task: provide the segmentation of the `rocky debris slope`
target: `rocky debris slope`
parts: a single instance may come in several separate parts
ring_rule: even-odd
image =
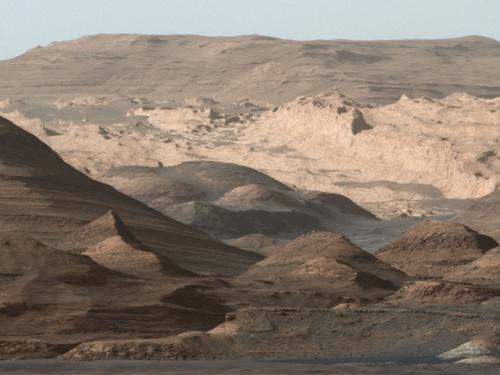
[[[454,272],[446,275],[446,279],[451,280],[458,280],[481,285],[492,285],[498,287],[500,286],[500,275],[498,272],[500,265],[500,248],[496,248],[491,250],[476,260],[472,262],[456,268]]]
[[[410,282],[386,299],[386,302],[393,304],[408,306],[437,305],[457,305],[478,304],[500,296],[500,289],[482,287],[474,285],[466,284],[453,283],[431,280],[422,280]]]
[[[497,242],[492,238],[477,232],[461,224],[449,222],[441,222],[433,220],[426,220],[405,233],[401,238],[387,245],[376,251],[376,255],[386,262],[412,276],[432,277],[436,278],[443,277],[463,265],[474,261],[480,258],[488,251],[498,246]]]

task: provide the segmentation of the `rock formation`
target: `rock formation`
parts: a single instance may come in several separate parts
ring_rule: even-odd
[[[393,266],[413,276],[431,277],[440,278],[455,270],[460,266],[472,262],[481,257],[489,250],[499,245],[495,240],[458,223],[446,222],[441,222],[433,220],[426,220],[405,233],[401,238],[377,250],[376,255]]]

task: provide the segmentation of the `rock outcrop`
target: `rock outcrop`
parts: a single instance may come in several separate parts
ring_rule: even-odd
[[[376,252],[377,256],[388,263],[412,276],[432,277],[436,278],[442,277],[455,270],[460,266],[472,262],[481,257],[488,251],[498,246],[497,242],[492,238],[477,232],[463,225],[456,223],[427,220],[418,224],[413,228],[405,233],[401,238],[383,247]]]

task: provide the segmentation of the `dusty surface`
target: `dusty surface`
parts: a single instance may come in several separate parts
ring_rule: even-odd
[[[262,358],[395,358],[439,360],[439,356],[467,343],[499,332],[499,291],[494,283],[466,284],[459,278],[461,267],[491,264],[497,243],[491,238],[458,224],[426,220],[380,252],[400,256],[395,260],[384,259],[392,264],[406,263],[410,275],[425,273],[426,281],[415,280],[353,244],[344,236],[329,232],[313,232],[274,249],[269,258],[217,242],[201,232],[167,217],[68,166],[47,145],[3,119],[0,135],[6,146],[0,149],[3,199],[0,284],[0,358],[53,358],[86,360],[115,359],[163,360]],[[250,176],[276,188],[247,195],[242,204],[261,204],[262,199],[271,201],[270,210],[297,203],[292,197],[293,190],[263,174],[232,165],[227,179],[227,166],[214,165],[212,175],[205,167],[190,175],[201,197],[210,196],[222,205],[241,204],[232,195]],[[374,217],[351,201],[336,195],[308,192],[303,197],[323,206],[336,204],[338,209]],[[490,363],[496,361],[499,340],[489,341],[488,350],[478,351],[474,347],[452,361]],[[450,263],[456,272],[454,282],[438,280],[443,274]],[[18,186],[25,186],[23,199],[12,199]],[[214,273],[220,277],[201,276],[196,273]],[[7,234],[13,228],[18,228],[18,234]],[[189,168],[200,168],[199,162]]]
[[[418,225],[410,233],[422,235],[420,240],[408,241],[409,235],[402,236],[411,255],[398,253],[409,264],[412,258],[420,269],[424,269],[426,280],[412,279],[371,255],[357,248],[344,237],[330,233],[320,232],[305,235],[291,242],[228,283],[225,287],[211,292],[225,300],[234,311],[228,314],[224,323],[206,332],[185,332],[179,335],[151,340],[121,340],[86,342],[64,354],[63,358],[83,360],[116,359],[204,359],[316,357],[413,358],[435,358],[472,340],[480,340],[499,333],[498,320],[498,307],[500,292],[496,285],[476,285],[459,281],[442,281],[442,261],[427,267],[418,261],[427,259],[426,249],[442,257],[448,254],[446,267],[463,251],[465,258],[460,259],[461,264],[473,264],[490,250],[482,248],[483,238],[488,245],[495,241],[458,224],[429,221]],[[473,348],[452,360],[471,363],[490,363],[498,361],[499,339],[489,340],[489,351],[478,352]],[[461,239],[462,247],[446,246],[457,238]],[[423,246],[422,238],[441,247]],[[477,257],[468,257],[472,251]]]
[[[485,365],[472,367],[464,365],[399,364],[332,364],[329,360],[319,361],[315,363],[302,363],[299,361],[285,362],[239,361],[186,361],[180,362],[166,361],[97,361],[93,362],[43,361],[5,362],[0,364],[0,369],[4,374],[21,375],[36,375],[49,374],[72,375],[107,375],[112,372],[127,375],[194,375],[211,374],[215,375],[224,374],[230,375],[253,374],[266,375],[299,374],[352,375],[384,375],[388,374],[401,375],[496,375],[498,371],[497,365]]]
[[[166,339],[102,341],[84,343],[65,354],[63,358],[85,360],[114,359],[219,359],[246,358],[263,359],[299,357],[314,358],[322,357],[369,358],[395,358],[399,357],[414,358],[435,358],[440,354],[458,346],[479,334],[486,335],[495,330],[499,316],[496,307],[478,307],[452,308],[448,307],[406,308],[373,305],[328,309],[298,308],[253,308],[241,309],[223,324],[207,332],[187,332]]]
[[[401,361],[406,365],[332,365],[330,360],[296,364],[300,371],[334,372],[444,373],[455,370],[473,373],[475,366],[498,365],[500,352],[498,253],[497,212],[500,159],[499,42],[477,37],[435,41],[370,42],[294,42],[261,37],[221,38],[116,35],[89,37],[36,49],[18,58],[0,63],[0,111],[22,128],[0,117],[0,359],[57,358],[64,360],[163,360],[331,358],[353,362]],[[166,368],[240,373],[246,371],[279,372],[292,363],[190,362],[180,365],[168,362]],[[92,365],[61,361],[41,363],[54,371],[92,371]],[[157,365],[145,362],[143,370],[132,361],[130,371],[157,371]],[[427,216],[444,219],[452,218],[472,226],[434,220],[419,222]],[[122,362],[108,362],[107,369],[118,372]],[[18,363],[0,363],[15,374]]]

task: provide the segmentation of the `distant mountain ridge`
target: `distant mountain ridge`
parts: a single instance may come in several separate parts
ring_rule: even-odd
[[[103,95],[118,94],[130,97],[145,96],[151,99],[183,99],[189,96],[211,96],[216,92],[216,100],[231,102],[237,97],[280,104],[301,95],[310,95],[338,90],[347,95],[362,102],[373,102],[385,104],[395,101],[402,95],[441,97],[456,91],[464,91],[475,95],[500,96],[500,43],[493,39],[475,36],[434,40],[355,41],[343,40],[294,41],[255,35],[232,37],[210,37],[191,35],[164,35],[103,34],[88,36],[69,41],[52,43],[45,47],[35,48],[18,57],[0,62],[0,98],[23,96],[43,100],[65,95]]]

